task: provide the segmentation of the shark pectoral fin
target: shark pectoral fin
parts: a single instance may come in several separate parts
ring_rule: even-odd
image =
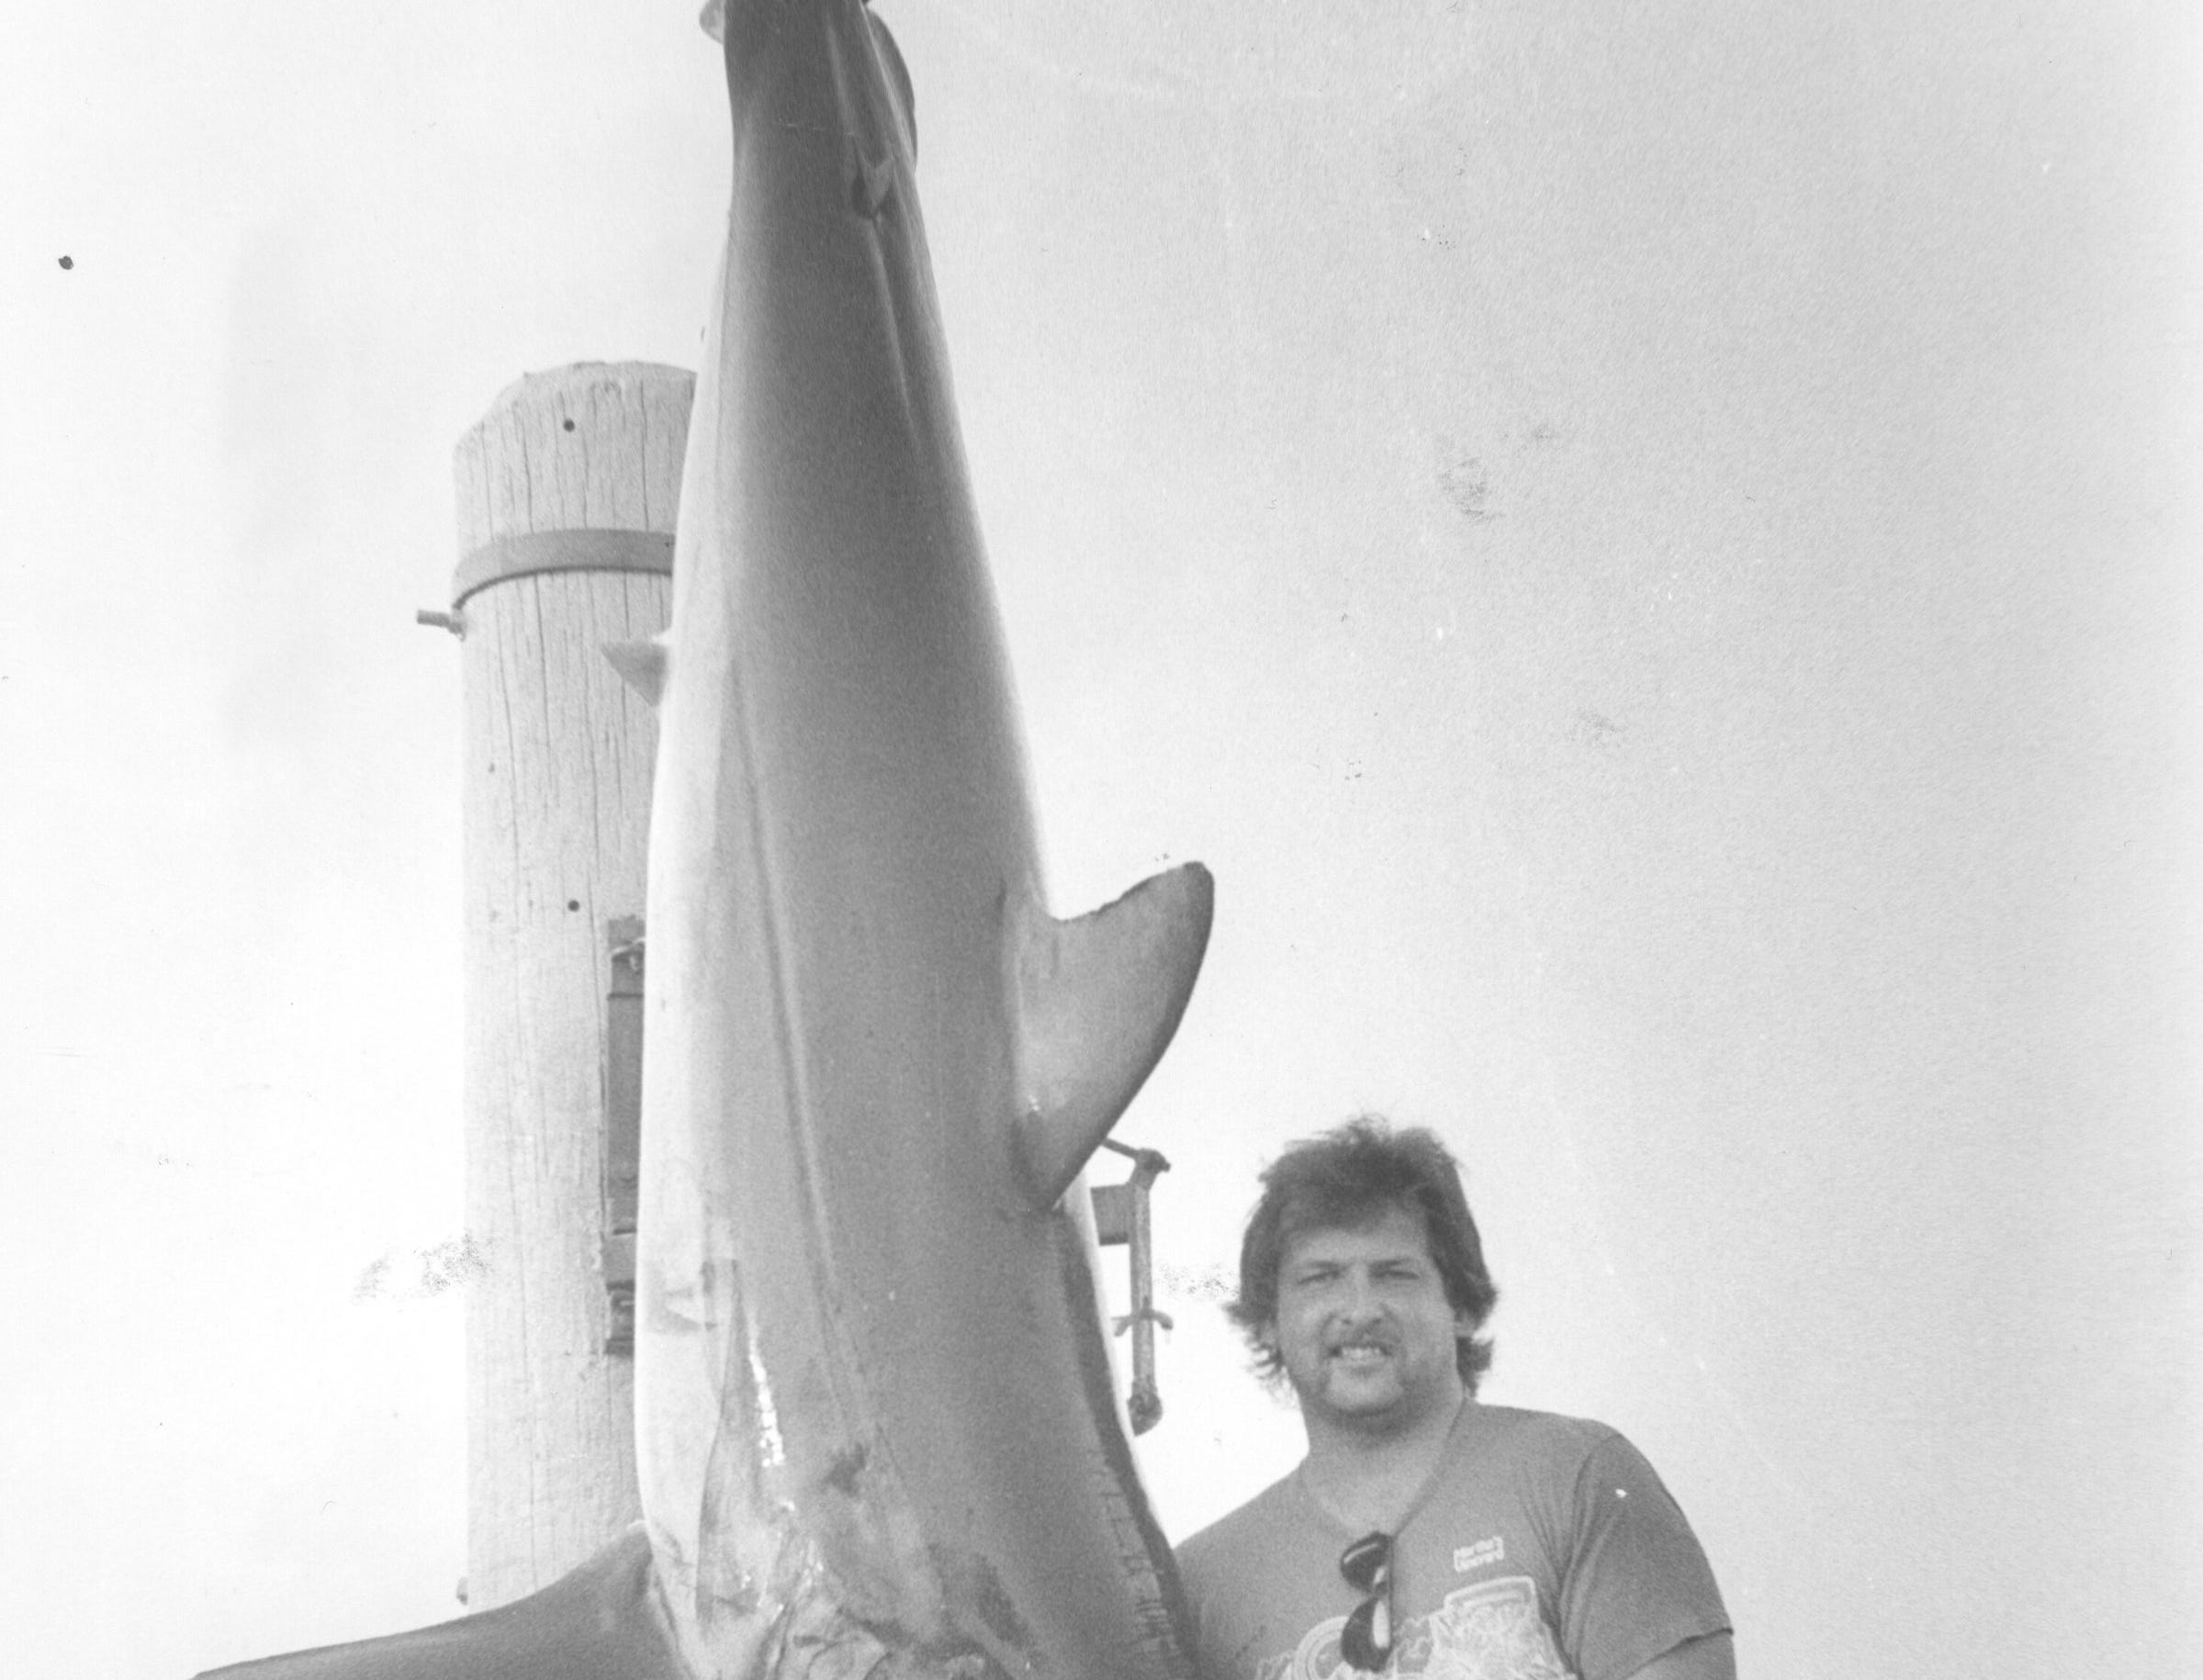
[[[668,651],[662,641],[655,638],[602,644],[601,652],[630,686],[654,708],[658,704],[664,689],[668,664]]]
[[[495,1676],[528,1675],[529,1680],[689,1680],[691,1672],[680,1656],[677,1636],[659,1600],[650,1545],[639,1523],[573,1570],[533,1595],[492,1609],[417,1630],[270,1657],[208,1672],[197,1680],[489,1680]]]
[[[1059,922],[1035,911],[1020,930],[1015,961],[1019,1016],[1016,1050],[1023,1115],[1019,1147],[1027,1179],[1039,1206],[1058,1200],[1130,1103],[1169,1044],[1190,995],[1206,947],[1213,909],[1213,880],[1207,868],[1194,862],[1152,877],[1108,906],[1076,920]]]

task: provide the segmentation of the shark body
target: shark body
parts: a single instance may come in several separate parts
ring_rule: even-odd
[[[983,1660],[1006,1674],[1090,1680],[1179,1673],[1165,1550],[1147,1516],[1115,1412],[1073,1178],[1162,1052],[1188,994],[1208,930],[1209,882],[1197,866],[1159,878],[1089,920],[1058,924],[1045,914],[1007,666],[966,476],[915,186],[908,84],[890,39],[857,0],[730,5],[724,29],[734,124],[732,226],[689,434],[652,821],[637,1348],[638,1450],[645,1510],[669,1604],[700,1674],[756,1673],[743,1643],[819,1593],[892,1647]]]
[[[1162,1054],[1188,997],[1208,934],[1212,887],[1197,864],[1162,874],[1092,916],[1059,923],[1046,913],[1008,670],[965,470],[916,195],[910,84],[892,40],[860,0],[730,0],[721,20],[735,134],[731,223],[691,421],[668,635],[621,663],[660,703],[650,859],[635,1406],[645,1528],[544,1594],[436,1629],[219,1671],[232,1680],[846,1680],[899,1675],[1016,1680],[1186,1680],[1191,1672],[1170,1556],[1141,1495],[1113,1393],[1080,1170]]]

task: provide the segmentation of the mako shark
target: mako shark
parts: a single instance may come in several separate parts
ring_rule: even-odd
[[[915,185],[912,90],[897,50],[860,0],[730,0],[721,24],[735,131],[731,224],[691,422],[667,636],[615,656],[660,707],[650,843],[635,1385],[643,1529],[534,1597],[433,1629],[220,1670],[236,1680],[752,1680],[903,1675],[1012,1680],[1186,1680],[1191,1672],[1171,1557],[1141,1492],[1112,1385],[1081,1170],[1165,1048],[1190,993],[1209,931],[1212,883],[1198,864],[1163,873],[1090,917],[1061,923],[1046,913],[1010,681],[967,477]]]

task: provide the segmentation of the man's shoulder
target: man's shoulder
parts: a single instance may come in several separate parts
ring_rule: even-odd
[[[1556,1447],[1589,1449],[1620,1438],[1617,1430],[1598,1420],[1553,1412],[1477,1402],[1472,1402],[1478,1425],[1486,1430],[1523,1440],[1553,1443]]]
[[[1532,1461],[1549,1467],[1577,1466],[1619,1455],[1635,1457],[1635,1450],[1618,1430],[1597,1420],[1557,1413],[1479,1403],[1475,1403],[1475,1428],[1461,1434],[1457,1450],[1463,1455],[1496,1451],[1513,1459]]]

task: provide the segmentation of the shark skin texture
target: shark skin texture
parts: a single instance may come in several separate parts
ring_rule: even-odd
[[[692,410],[666,636],[607,654],[660,709],[649,862],[635,1385],[643,1527],[532,1598],[424,1630],[215,1670],[229,1680],[1192,1680],[1184,1610],[1167,1547],[1141,1491],[1112,1376],[1083,1169],[1175,1033],[1207,946],[1214,887],[1197,863],[1163,872],[1089,916],[1057,922],[1046,911],[1011,682],[964,465],[915,183],[911,84],[890,36],[860,0],[729,0],[721,16],[735,140],[729,233]]]

